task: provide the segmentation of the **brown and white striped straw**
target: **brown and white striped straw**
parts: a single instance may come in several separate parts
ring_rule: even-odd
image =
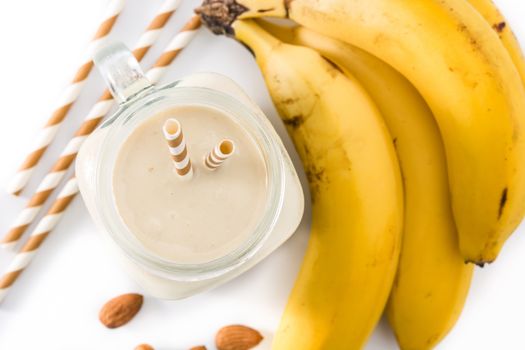
[[[36,255],[43,242],[59,222],[63,214],[78,192],[78,188],[76,178],[72,178],[66,184],[57,197],[48,213],[38,223],[26,244],[21,248],[4,274],[0,279],[0,302],[3,300],[18,278]],[[152,68],[147,72],[164,72],[166,68],[170,65],[183,48],[178,45],[173,45],[173,42],[182,42],[178,38],[182,33],[185,38],[185,46],[192,40],[187,40],[188,36],[186,32],[192,32],[191,38],[194,37],[200,25],[200,21],[198,17],[193,17],[181,30],[174,38]],[[156,73],[151,73],[154,78],[152,81],[157,82],[163,75]]]
[[[165,121],[163,128],[163,133],[169,147],[169,151],[177,174],[183,179],[191,179],[193,175],[193,170],[186,143],[181,124],[177,119],[172,118]]]
[[[235,151],[235,145],[233,141],[228,139],[222,139],[212,150],[205,158],[204,163],[207,169],[213,171],[222,165],[225,160],[232,156]]]
[[[106,90],[95,105],[91,108],[82,124],[73,137],[68,143],[58,159],[53,166],[50,172],[46,175],[37,188],[36,192],[32,197],[23,211],[18,215],[7,234],[3,238],[1,243],[3,247],[9,249],[14,247],[20,238],[38,214],[47,199],[64,178],[67,171],[74,161],[80,147],[89,134],[95,130],[98,125],[110,110],[113,105],[113,99],[109,90]],[[166,0],[161,7],[159,11],[140,38],[136,47],[133,52],[137,60],[141,60],[160,35],[162,29],[176,9],[180,3],[180,0]]]
[[[92,54],[101,43],[107,38],[113,27],[125,4],[125,0],[114,0],[111,1],[102,21],[87,50],[84,58],[83,63],[77,71],[71,83],[66,87],[58,101],[58,108],[56,108],[47,122],[37,137],[34,146],[21,165],[8,186],[7,191],[12,194],[19,195],[22,191],[29,180],[43,154],[56,135],[59,128],[70,109],[78,97],[93,67]]]
[[[149,80],[154,83],[159,82],[161,78],[167,69],[170,63],[193,39],[201,25],[200,16],[194,15],[180,30],[172,39],[167,46],[162,54],[154,65],[146,74]]]
[[[78,191],[78,186],[76,178],[71,178],[60,192],[57,198],[48,212],[37,225],[27,241],[14,258],[8,267],[6,271],[0,280],[0,303],[3,299],[12,285],[22,272],[29,264],[37,252],[40,246],[50,232],[58,223],[66,208],[73,199]]]

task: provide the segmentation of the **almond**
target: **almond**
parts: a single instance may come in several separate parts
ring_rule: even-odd
[[[259,344],[262,341],[263,337],[259,332],[249,327],[241,325],[232,325],[221,328],[218,332],[215,339],[217,350],[247,350],[252,348]]]
[[[154,349],[151,345],[147,344],[141,344],[134,348],[136,349],[133,350],[154,350]]]
[[[107,302],[102,308],[99,314],[99,318],[102,324],[109,328],[117,328],[127,323],[137,314],[141,307],[143,302],[143,296],[139,294],[130,293],[128,294],[124,294],[114,298]]]
[[[206,347],[201,345],[202,346],[197,346],[193,347],[190,349],[188,350],[207,350],[207,348]]]

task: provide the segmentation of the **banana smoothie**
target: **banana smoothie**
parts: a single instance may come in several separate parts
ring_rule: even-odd
[[[267,201],[267,171],[265,162],[258,146],[249,134],[236,122],[223,112],[208,107],[186,106],[167,109],[147,119],[134,130],[120,147],[112,176],[113,196],[120,218],[133,236],[152,254],[168,261],[184,264],[197,264],[211,261],[224,256],[233,251],[245,242],[255,230],[265,213]],[[193,177],[189,180],[182,180],[175,170],[168,146],[163,135],[163,125],[169,118],[176,118],[181,125],[193,169]],[[221,139],[231,139],[235,145],[235,153],[213,172],[204,166],[204,159]]]

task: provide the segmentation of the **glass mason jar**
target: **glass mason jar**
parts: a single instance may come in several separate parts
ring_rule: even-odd
[[[160,87],[153,86],[142,72],[138,64],[127,48],[120,44],[112,44],[98,51],[95,61],[119,106],[117,111],[84,142],[77,159],[76,172],[82,196],[90,213],[97,225],[107,238],[125,268],[136,281],[153,296],[161,298],[178,299],[212,288],[233,278],[252,267],[272,252],[293,234],[302,218],[304,206],[303,192],[293,165],[280,139],[263,113],[242,91],[234,82],[224,76],[212,73],[200,73]],[[214,260],[201,263],[184,264],[166,260],[144,248],[119,215],[113,194],[112,175],[120,146],[141,123],[165,109],[192,106],[213,108],[223,112],[237,122],[254,141],[263,157],[267,172],[267,190],[266,203],[261,220],[245,241],[236,249]]]

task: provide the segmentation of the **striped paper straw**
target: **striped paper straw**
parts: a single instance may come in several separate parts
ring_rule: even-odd
[[[235,145],[233,141],[228,139],[224,139],[219,142],[205,158],[204,163],[207,168],[212,171],[216,170],[217,168],[221,166],[223,162],[231,156],[235,151]]]
[[[195,36],[201,24],[200,17],[198,16],[193,16],[181,29],[173,38],[169,43],[162,54],[154,65],[146,74],[147,78],[154,83],[158,82],[165,73],[173,59],[186,47]]]
[[[113,105],[113,98],[109,90],[105,90],[98,102],[91,108],[80,127],[62,152],[59,158],[53,166],[50,172],[46,175],[37,188],[36,192],[32,197],[23,211],[18,215],[7,234],[4,237],[1,243],[3,247],[8,249],[13,248],[35,218],[47,199],[61,182],[67,171],[74,161],[80,147],[86,138],[98,125],[110,110]],[[141,60],[160,35],[162,29],[177,7],[180,3],[180,0],[166,0],[159,11],[140,38],[136,47],[133,52],[137,60]]]
[[[78,190],[78,186],[76,178],[71,178],[66,184],[59,194],[57,198],[48,212],[42,219],[35,228],[28,240],[14,258],[8,267],[0,282],[0,302],[2,301],[10,287],[15,281],[26,267],[31,261],[38,250],[40,246],[52,229],[56,226],[64,212],[65,208],[70,204]]]
[[[78,192],[78,188],[76,178],[72,178],[66,184],[51,207],[46,216],[41,219],[32,233],[29,239],[16,255],[9,267],[0,280],[0,302],[4,299],[10,289],[26,267],[30,264],[44,240],[58,224],[63,214],[75,196]],[[173,61],[178,54],[191,40],[195,35],[200,25],[200,21],[198,17],[193,17],[181,30],[174,38],[149,72],[164,71]],[[154,82],[158,82],[162,75],[157,73],[150,73],[155,77]],[[175,42],[179,43],[184,42],[184,46],[174,45]],[[182,34],[185,39],[183,40],[179,39]],[[192,34],[187,36],[188,32]]]
[[[19,195],[29,180],[39,161],[49,145],[55,137],[59,128],[73,104],[78,97],[87,80],[89,74],[93,68],[92,55],[98,46],[107,38],[115,23],[125,4],[125,0],[113,0],[110,4],[97,31],[89,45],[84,57],[83,63],[77,71],[71,83],[66,87],[58,101],[58,108],[56,108],[40,133],[36,137],[36,141],[34,146],[21,165],[8,186],[7,191],[12,194]]]
[[[179,121],[173,118],[166,120],[163,126],[163,133],[169,147],[169,151],[176,171],[179,176],[184,179],[191,179],[193,175],[193,170],[182,128]]]

